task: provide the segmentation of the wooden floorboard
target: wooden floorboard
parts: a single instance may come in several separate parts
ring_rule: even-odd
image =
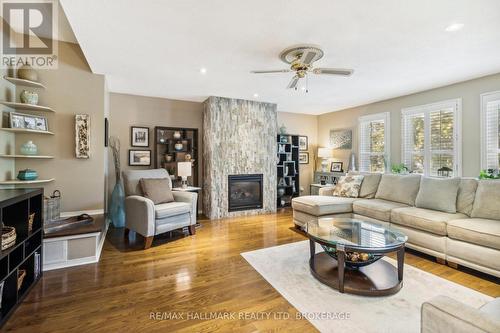
[[[315,332],[314,327],[305,319],[296,319],[297,310],[292,306],[247,263],[240,253],[306,239],[304,235],[293,230],[290,210],[276,214],[213,221],[203,220],[194,237],[176,233],[170,238],[168,234],[155,239],[150,249],[143,250],[143,239],[131,232],[129,242],[123,239],[123,229],[110,229],[99,263],[46,272],[41,282],[36,286],[2,329],[2,331],[29,332],[201,332],[266,332],[270,331],[299,332]],[[429,257],[412,252],[406,254],[406,263],[444,278],[495,297],[500,297],[500,285],[486,276],[455,269],[436,263]],[[201,313],[214,313],[220,316],[235,313],[237,319],[190,319]],[[271,318],[237,318],[240,313],[270,313]],[[151,320],[151,313],[171,313],[171,319]],[[275,320],[273,316],[290,316],[290,320]],[[184,318],[172,318],[175,313]]]

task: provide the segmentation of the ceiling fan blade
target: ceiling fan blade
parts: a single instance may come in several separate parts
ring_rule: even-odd
[[[348,76],[352,75],[353,71],[352,69],[329,68],[316,68],[312,70],[314,74],[318,74],[335,75]]]
[[[317,53],[316,52],[312,52],[308,50],[304,50],[304,51],[302,54],[300,61],[302,64],[309,65],[313,62],[317,55]]]
[[[279,70],[259,70],[251,71],[251,73],[256,74],[260,74],[277,73],[287,73],[291,71],[290,69],[283,69]]]
[[[287,89],[291,89],[296,88],[297,85],[300,78],[298,75],[295,75],[291,80],[287,87]]]

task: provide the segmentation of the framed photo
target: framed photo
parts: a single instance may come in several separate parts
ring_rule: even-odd
[[[129,150],[129,166],[150,166],[151,164],[151,150]]]
[[[308,164],[309,162],[309,153],[307,152],[299,152],[299,164]]]
[[[333,172],[342,172],[343,170],[343,162],[332,162],[330,171]]]
[[[134,147],[149,147],[149,128],[147,127],[138,127],[132,126],[131,129],[131,146]]]
[[[307,151],[308,149],[308,137],[306,136],[299,136],[299,151]]]
[[[48,122],[46,117],[19,113],[15,112],[10,112],[9,116],[10,120],[10,128],[26,129],[42,131],[48,131]]]

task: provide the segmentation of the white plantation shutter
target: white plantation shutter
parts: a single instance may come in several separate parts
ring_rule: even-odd
[[[389,141],[390,129],[390,113],[386,112],[360,117],[359,120],[360,146],[359,147],[359,170],[363,172],[385,172],[385,162],[389,160],[390,140]]]
[[[461,99],[456,99],[432,104],[404,109],[402,111],[402,161],[411,171],[429,176],[438,176],[438,170],[444,167],[447,167],[454,171],[449,176],[461,176],[461,129],[460,125],[461,115]]]
[[[481,95],[482,128],[482,169],[499,169],[500,159],[500,92],[494,92]]]

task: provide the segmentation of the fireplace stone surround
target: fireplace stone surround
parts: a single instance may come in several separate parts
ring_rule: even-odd
[[[275,138],[278,131],[277,120],[277,104],[210,96],[204,103],[203,123],[203,210],[205,215],[210,219],[268,213],[276,212],[277,173],[276,168],[276,147]],[[262,174],[262,208],[242,210],[229,211],[229,205],[228,188],[230,175],[248,175],[251,174]]]

